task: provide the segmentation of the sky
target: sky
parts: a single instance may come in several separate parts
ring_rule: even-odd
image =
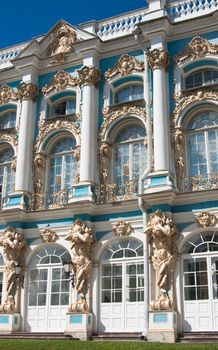
[[[90,0],[1,0],[0,13],[0,48],[3,48],[27,41],[46,33],[57,23],[59,19],[63,19],[75,26],[76,25],[91,20],[99,20],[124,13],[130,11],[145,7],[146,1],[144,0]]]

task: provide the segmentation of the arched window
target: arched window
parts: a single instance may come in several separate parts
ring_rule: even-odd
[[[119,185],[125,182],[133,180],[138,180],[143,171],[146,167],[147,157],[147,152],[145,144],[145,137],[146,135],[145,130],[143,127],[136,125],[129,125],[122,129],[116,136],[114,141],[113,152],[113,181]]]
[[[14,188],[14,172],[12,168],[12,164],[14,153],[13,149],[11,148],[7,148],[9,149],[5,149],[0,152],[0,193],[1,197],[3,197],[8,194],[12,193]]]
[[[49,192],[57,192],[66,189],[70,188],[76,181],[77,174],[78,170],[77,162],[74,156],[74,152],[76,144],[75,139],[67,137],[59,141],[52,147],[49,158]]]
[[[59,116],[66,116],[72,114],[74,114],[76,111],[76,100],[74,99],[64,99],[66,100],[61,100],[61,101],[53,105],[52,112],[52,116],[56,117]]]
[[[1,253],[0,254],[0,306],[2,303],[2,298],[3,282],[3,265],[4,267],[3,257]]]
[[[211,69],[207,69],[205,70],[199,71],[192,73],[185,78],[185,89],[189,89],[196,88],[207,85],[213,84],[217,84],[218,82],[218,70]]]
[[[143,98],[143,85],[141,84],[130,84],[130,85],[120,88],[119,90],[115,92],[114,101],[116,103],[123,103],[125,102],[138,100]]]
[[[16,111],[10,111],[5,113],[0,116],[0,129],[14,128],[16,125]]]
[[[206,112],[202,112],[195,116],[189,123],[187,129],[188,147],[187,152],[189,167],[189,176],[205,175],[218,172],[218,112],[212,111],[208,111]]]

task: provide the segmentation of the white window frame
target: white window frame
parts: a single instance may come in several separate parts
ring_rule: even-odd
[[[115,89],[114,88],[113,95],[113,104],[118,104],[127,103],[132,101],[136,101],[140,100],[144,98],[144,89],[143,82],[135,81],[136,82],[133,81],[126,83],[119,86]],[[116,97],[119,92],[128,87],[130,88],[129,100],[127,101],[116,102]],[[141,86],[142,88],[142,98],[138,99],[134,99],[132,93],[133,86]]]

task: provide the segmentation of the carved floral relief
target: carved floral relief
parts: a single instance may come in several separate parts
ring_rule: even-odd
[[[215,215],[205,211],[206,212],[202,212],[196,217],[196,221],[199,227],[205,228],[208,227],[212,227],[216,225],[217,221],[217,217]]]
[[[0,87],[0,105],[5,104],[11,101],[17,101],[19,98],[18,93],[14,91],[15,90],[7,85],[3,85],[1,86]]]
[[[115,236],[120,237],[125,236],[129,236],[134,230],[130,223],[122,221],[119,221],[113,224],[113,230],[115,234]]]
[[[129,54],[125,54],[121,56],[121,57],[118,61],[117,65],[114,67],[105,72],[105,78],[107,79],[111,79],[117,77],[125,76],[126,75],[131,74],[134,72],[139,72],[139,73],[144,71],[144,62],[138,60],[134,57],[127,55]]]
[[[43,243],[47,244],[48,243],[53,243],[57,241],[58,240],[58,236],[56,232],[49,227],[46,227],[41,233],[41,237],[43,241]]]
[[[52,93],[66,90],[66,88],[74,87],[78,87],[79,86],[81,82],[79,78],[77,77],[72,76],[68,73],[64,71],[59,71],[54,77],[53,81],[49,84],[45,85],[42,89],[42,92],[46,95],[50,93]]]

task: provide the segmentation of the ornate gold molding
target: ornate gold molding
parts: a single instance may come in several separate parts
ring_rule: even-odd
[[[159,69],[167,69],[169,64],[169,53],[166,51],[162,49],[160,49],[162,50],[154,49],[147,55],[148,61],[149,64],[152,69],[152,70]]]
[[[75,287],[77,291],[78,295],[78,299],[75,304],[71,304],[69,307],[69,312],[78,312],[85,313],[90,311],[91,307],[87,301],[87,294],[90,288],[92,269],[92,265],[91,254],[92,246],[96,240],[95,235],[92,229],[87,226],[81,219],[77,219],[73,225],[69,233],[65,239],[72,242],[71,248],[74,256],[73,261],[73,268],[75,275]]]
[[[128,104],[123,104],[123,105],[116,108],[112,108],[108,107],[104,108],[102,112],[103,114],[104,120],[101,127],[100,132],[100,140],[103,140],[105,132],[111,123],[116,119],[127,116],[128,115],[134,115],[139,116],[146,120],[146,109],[142,107],[136,106],[132,103],[126,103]]]
[[[12,312],[19,312],[20,293],[20,289],[22,285],[24,276],[24,252],[26,248],[26,243],[21,234],[16,231],[12,226],[8,226],[4,232],[2,237],[0,241],[0,245],[3,246],[3,251],[5,258],[5,268],[7,279],[7,285],[6,289],[7,295],[5,304],[1,306],[0,311],[9,313]],[[16,269],[15,271],[16,266],[21,266],[21,271],[19,275],[16,275]]]
[[[43,195],[44,191],[44,175],[45,161],[45,157],[43,154],[39,153],[37,154],[36,154],[33,162],[34,164],[34,193],[37,195],[41,196]],[[39,209],[39,203],[35,203],[35,207]],[[39,196],[35,197],[39,199]]]
[[[65,118],[58,118],[54,120],[46,120],[48,121],[42,120],[44,121],[39,122],[39,135],[36,140],[35,143],[34,147],[35,151],[38,151],[40,145],[43,141],[46,136],[53,131],[58,130],[65,129],[63,130],[68,130],[71,132],[75,135],[80,135],[81,132],[79,124],[71,123],[73,122]]]
[[[64,71],[61,70],[55,75],[53,81],[49,84],[45,85],[42,89],[42,92],[46,95],[50,93],[62,91],[66,90],[66,88],[79,86],[81,82],[79,78],[77,77],[73,77],[68,73]]]
[[[64,22],[61,27],[58,29],[56,33],[51,35],[51,40],[48,48],[47,55],[51,57],[53,62],[58,62],[65,61],[67,57],[68,54],[73,51],[73,46],[78,40],[77,35],[75,30],[66,24]]]
[[[173,140],[175,157],[176,175],[177,188],[178,190],[180,189],[181,181],[183,180],[184,174],[185,160],[184,162],[185,144],[185,137],[184,132],[180,129],[174,129]]]
[[[176,126],[180,115],[183,110],[190,105],[195,102],[197,102],[207,100],[212,100],[217,101],[218,89],[216,88],[212,88],[206,87],[208,88],[204,88],[198,89],[195,91],[185,92],[177,94],[174,95],[175,103],[175,107],[173,115],[173,126]]]
[[[17,101],[19,97],[17,92],[14,91],[13,88],[12,88],[7,85],[4,85],[0,86],[0,105],[5,104],[11,101]]]
[[[121,56],[121,57],[118,61],[116,66],[112,68],[107,70],[105,73],[105,78],[107,79],[111,79],[117,77],[125,76],[126,75],[131,74],[134,72],[138,72],[140,73],[144,71],[144,62],[138,60],[134,57],[127,55],[129,54],[125,54]]]
[[[59,237],[58,236],[56,232],[49,227],[46,227],[45,230],[41,231],[41,237],[43,241],[43,243],[47,244],[48,243],[53,243],[57,241]]]
[[[108,143],[105,142],[100,145],[99,153],[100,169],[100,182],[105,185],[108,183],[109,173],[109,164],[111,156],[111,148]]]
[[[1,134],[0,132],[0,142],[8,142],[12,144],[15,149],[18,145],[18,135],[13,133],[6,132],[2,132]]]
[[[174,272],[176,267],[176,263],[178,258],[178,253],[176,245],[176,241],[179,236],[179,232],[175,225],[170,217],[166,216],[162,211],[159,210],[154,213],[150,215],[150,217],[147,228],[145,229],[145,233],[149,235],[150,239],[151,257],[150,257],[153,267],[156,272],[156,283],[160,290],[160,292],[151,303],[151,310],[168,310],[173,309],[175,305],[174,298]],[[170,292],[169,294],[168,289]]]
[[[34,102],[36,101],[36,97],[37,97],[39,91],[37,85],[30,83],[28,83],[22,82],[19,87],[18,90],[19,99],[22,100],[32,100]]]
[[[134,230],[130,223],[122,221],[119,221],[113,224],[113,230],[115,234],[116,237],[129,236]]]
[[[202,212],[196,217],[196,221],[198,225],[198,226],[203,228],[212,227],[216,225],[217,221],[217,217],[215,215],[205,211],[206,212]]]
[[[208,55],[217,55],[218,53],[218,45],[210,43],[208,40],[203,38],[199,36],[195,36],[182,52],[174,57],[175,60],[177,64],[181,64],[185,62],[195,60],[193,59],[203,58]]]
[[[100,80],[100,72],[98,68],[93,66],[94,67],[90,67],[84,66],[81,70],[77,71],[79,72],[79,76],[81,81],[83,85],[94,85],[96,88]]]

